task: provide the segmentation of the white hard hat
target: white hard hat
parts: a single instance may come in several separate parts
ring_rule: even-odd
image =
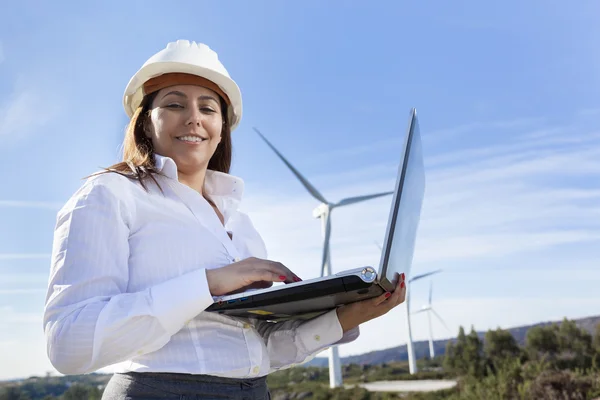
[[[216,91],[226,95],[225,101],[229,103],[228,112],[229,121],[231,132],[235,129],[241,120],[242,112],[242,99],[239,87],[230,77],[228,72],[219,60],[217,53],[202,43],[191,42],[187,40],[177,40],[179,41],[167,43],[167,47],[149,58],[130,80],[124,92],[123,103],[127,115],[131,117],[140,104],[143,98],[148,93],[144,93],[144,86],[148,81],[161,75],[175,73],[193,75],[198,76],[216,84]]]

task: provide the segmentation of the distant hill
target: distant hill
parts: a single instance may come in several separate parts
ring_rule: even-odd
[[[375,351],[353,356],[345,357],[341,359],[342,364],[357,364],[361,365],[368,364],[378,364],[408,360],[407,348],[405,344],[397,347]],[[554,323],[560,325],[561,321],[544,322],[531,325],[515,327],[507,329],[522,347],[525,343],[526,334],[528,330],[537,326],[546,326]],[[593,334],[597,324],[600,324],[600,316],[594,316],[574,320],[580,328],[582,328]],[[418,359],[429,357],[429,341],[419,341],[414,343],[415,354]],[[455,338],[434,341],[434,349],[436,355],[441,355],[445,353],[446,345],[449,340],[455,341]],[[318,357],[303,365],[306,366],[313,366],[324,367],[328,366],[328,358],[324,357]],[[485,332],[478,332],[479,336],[483,339]],[[466,333],[468,333],[470,328],[465,326]]]

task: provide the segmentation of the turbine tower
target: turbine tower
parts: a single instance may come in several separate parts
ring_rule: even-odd
[[[432,302],[432,282],[430,282],[430,287],[428,304],[424,305],[421,309],[413,313],[414,314],[423,312],[427,312],[429,328],[429,341],[430,359],[434,359],[435,355],[433,343],[433,334],[432,327],[431,314],[433,313],[449,332],[450,330],[446,324],[437,312],[433,309]]]
[[[408,339],[407,344],[407,348],[409,364],[409,371],[411,375],[416,373],[418,371],[414,349],[413,345],[411,324],[410,311],[410,294],[411,292],[410,283],[421,279],[438,273],[442,271],[441,269],[414,276],[408,280],[407,291],[406,298],[404,303],[405,307],[407,322]]]
[[[332,275],[330,252],[331,218],[331,212],[336,208],[392,194],[392,191],[355,197],[346,198],[336,203],[332,203],[326,200],[324,196],[305,178],[300,173],[266,138],[257,128],[252,128],[291,171],[313,197],[322,203],[313,210],[313,217],[321,219],[321,223],[323,239],[323,248],[320,276]],[[342,378],[338,347],[336,346],[330,346],[329,354],[330,388],[338,387],[342,385]]]

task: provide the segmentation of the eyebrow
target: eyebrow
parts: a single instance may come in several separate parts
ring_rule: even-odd
[[[177,91],[171,91],[161,97],[164,98],[170,95],[175,95],[179,97],[187,98],[187,97],[183,92]],[[202,95],[198,97],[198,99],[203,100],[212,100],[219,104],[219,102],[214,96],[208,95]]]

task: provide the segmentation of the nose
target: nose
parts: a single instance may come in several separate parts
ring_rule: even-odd
[[[202,115],[198,107],[188,107],[189,111],[187,116],[186,125],[194,125],[199,126],[201,125],[201,121]]]

